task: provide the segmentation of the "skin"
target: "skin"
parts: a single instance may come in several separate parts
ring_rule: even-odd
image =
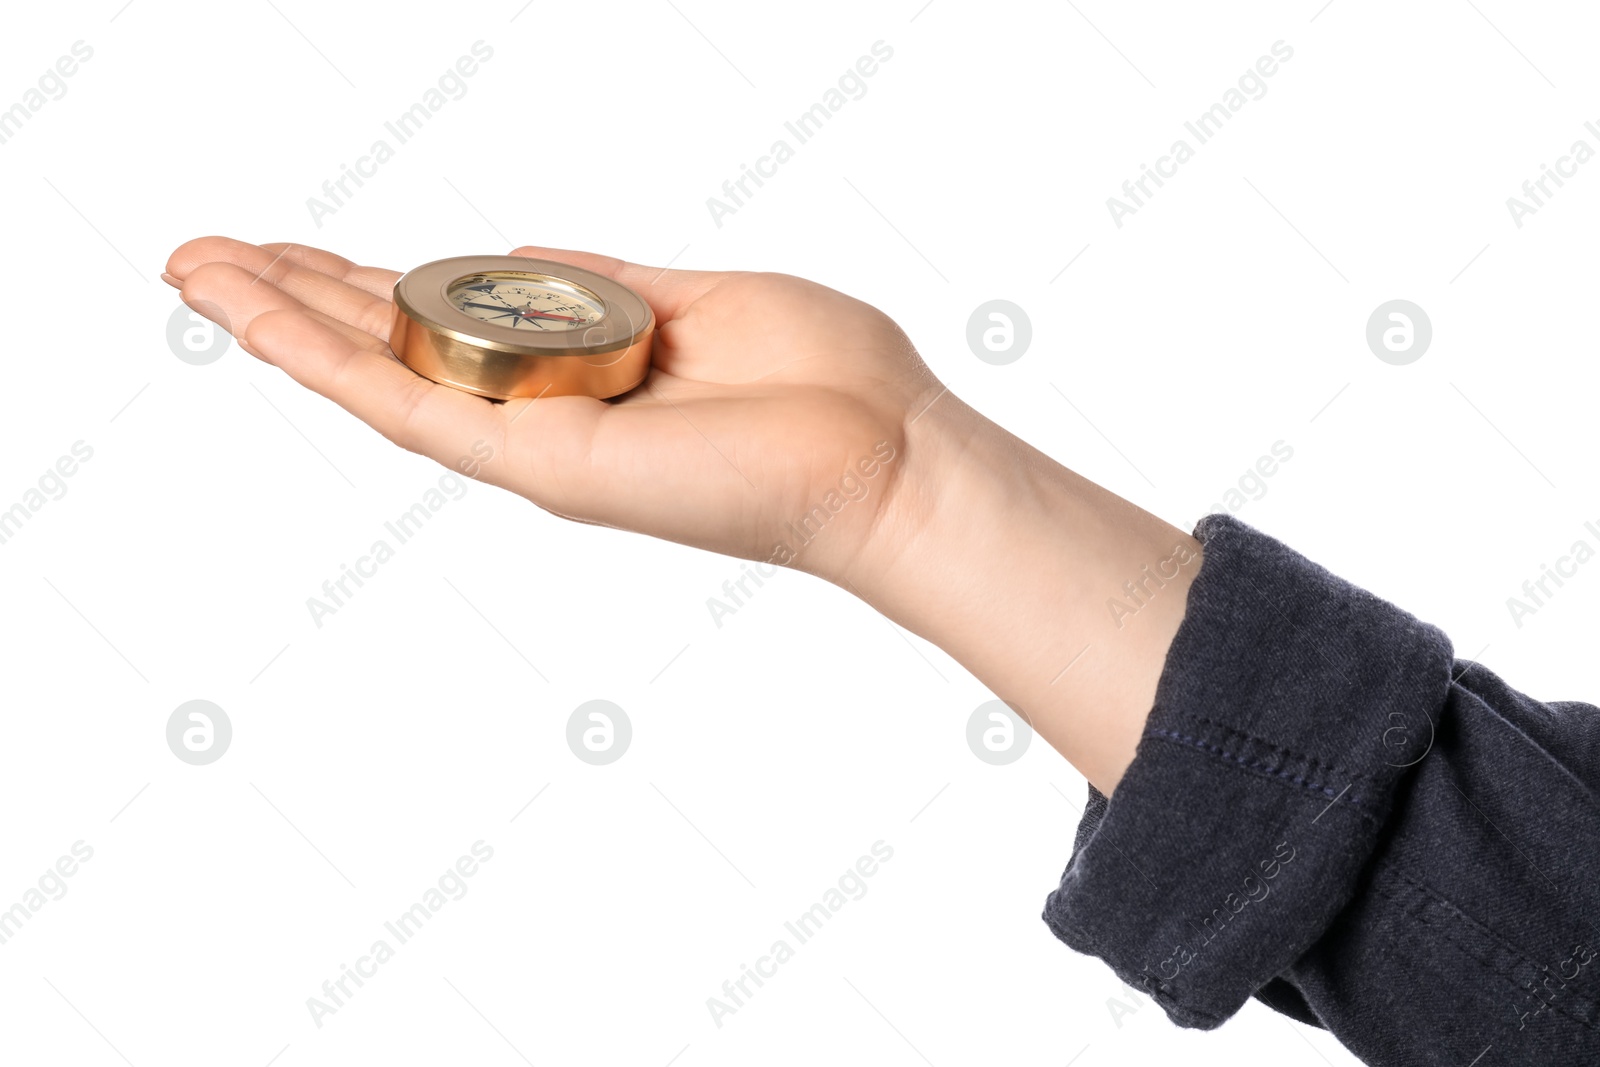
[[[1131,761],[1200,559],[1194,538],[1062,466],[970,408],[937,381],[900,327],[872,306],[804,279],[773,273],[662,270],[585,252],[528,246],[513,254],[570,263],[619,280],[650,302],[658,323],[653,369],[643,386],[616,400],[568,397],[493,402],[425,380],[395,360],[387,344],[396,271],[355,265],[330,251],[205,236],[174,251],[165,276],[190,306],[231,331],[244,350],[340,405],[394,443],[457,470],[487,447],[492,457],[469,472],[567,519],[625,529],[737,557],[778,562],[824,578],[942,648],[1015,709],[1098,789],[1111,795]],[[823,502],[881,441],[895,452],[866,483],[868,492],[839,509],[804,547],[788,528]],[[1181,548],[1193,554],[1161,588],[1146,579],[1138,611],[1116,619],[1107,604],[1124,590]],[[799,548],[791,560],[773,556],[779,543]]]

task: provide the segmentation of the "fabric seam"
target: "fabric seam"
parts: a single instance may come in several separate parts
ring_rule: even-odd
[[[1211,745],[1190,736],[1155,727],[1148,727],[1145,736],[1182,749],[1201,752],[1231,768],[1253,772],[1254,776],[1290,783],[1313,795],[1328,798],[1334,803],[1345,803],[1364,819],[1375,822],[1379,821],[1374,813],[1348,791],[1341,793],[1331,788],[1260,761],[1251,761],[1221,747]],[[1289,750],[1267,744],[1274,754],[1309,763],[1316,761]]]
[[[1542,966],[1523,950],[1505,940],[1491,928],[1460,907],[1452,898],[1446,896],[1418,877],[1408,873],[1398,862],[1392,861],[1386,878],[1400,882],[1411,891],[1444,907],[1452,922],[1442,925],[1448,939],[1460,953],[1473,961],[1482,971],[1504,980],[1522,993],[1530,992],[1529,988],[1506,969],[1492,964],[1464,943],[1469,934],[1477,940],[1490,943],[1536,970]],[[1381,875],[1372,881],[1373,888],[1395,903],[1415,927],[1428,928],[1430,924],[1405,905],[1393,886],[1383,884],[1387,880]],[[1600,1025],[1572,1014],[1565,1004],[1550,1003],[1551,1010],[1589,1031],[1600,1032]],[[1600,1013],[1600,1002],[1581,992],[1569,994],[1570,999],[1582,1002],[1596,1013]]]

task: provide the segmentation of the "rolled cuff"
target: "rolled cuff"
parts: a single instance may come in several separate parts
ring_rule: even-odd
[[[1381,843],[1401,780],[1431,739],[1450,687],[1452,647],[1442,631],[1339,578],[1281,543],[1228,515],[1209,515],[1194,530],[1204,552],[1134,760],[1108,800],[1092,787],[1059,888],[1048,896],[1043,917],[1057,937],[1076,950],[1101,958],[1128,984],[1150,995],[1179,1026],[1207,1029],[1220,1025],[1254,995],[1293,1017],[1306,1017],[1306,1003],[1276,978],[1318,940],[1356,893],[1364,869]]]

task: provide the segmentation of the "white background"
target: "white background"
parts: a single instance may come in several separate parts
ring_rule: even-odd
[[[811,277],[876,303],[899,320],[953,391],[1070,466],[1186,529],[1280,439],[1294,453],[1239,516],[1450,632],[1458,646],[1538,697],[1592,699],[1598,563],[1517,627],[1505,602],[1600,518],[1592,477],[1597,161],[1516,227],[1505,202],[1600,118],[1592,13],[1573,3],[1105,4],[644,1],[560,6],[95,0],[9,9],[0,48],[0,108],[12,105],[80,39],[94,54],[0,150],[7,335],[0,509],[15,504],[80,439],[94,454],[0,551],[6,660],[0,909],[18,901],[76,840],[94,854],[0,951],[4,1062],[145,1065],[394,1063],[875,1064],[1353,1063],[1329,1037],[1253,1005],[1215,1034],[1176,1031],[1150,1003],[1133,1011],[1107,968],[1058,944],[1037,916],[1068,854],[1084,781],[1043,743],[1006,768],[982,764],[965,746],[966,719],[990,695],[950,659],[824,583],[785,572],[718,629],[705,606],[739,561],[553,518],[517,497],[474,483],[319,629],[305,604],[442,473],[236,349],[204,367],[175,359],[164,333],[178,299],[157,277],[172,247],[201,233],[312,243],[388,268],[536,242],[685,267],[774,269]],[[827,927],[719,1029],[705,1004],[880,839],[895,853]],[[480,838],[495,857],[339,1011],[315,1025],[306,1004]],[[1281,39],[1294,56],[1138,213],[1115,225],[1105,203]],[[881,39],[894,56],[752,199],[718,226],[705,205]],[[480,39],[494,57],[337,212],[315,223],[306,205]],[[1416,301],[1433,320],[1433,346],[1408,367],[1379,362],[1363,336],[1372,309],[1395,297]],[[1032,347],[1005,367],[977,360],[964,340],[968,314],[992,297],[1015,301],[1032,317]],[[572,709],[601,697],[627,710],[635,739],[616,764],[586,766],[564,742]],[[166,748],[168,715],[197,697],[226,709],[235,737],[218,763],[189,767]]]

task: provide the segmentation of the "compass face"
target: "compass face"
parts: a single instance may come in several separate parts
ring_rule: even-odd
[[[594,325],[605,315],[605,305],[599,297],[577,286],[543,274],[513,271],[489,271],[459,278],[448,286],[445,297],[453,307],[474,319],[529,333],[569,331]]]

